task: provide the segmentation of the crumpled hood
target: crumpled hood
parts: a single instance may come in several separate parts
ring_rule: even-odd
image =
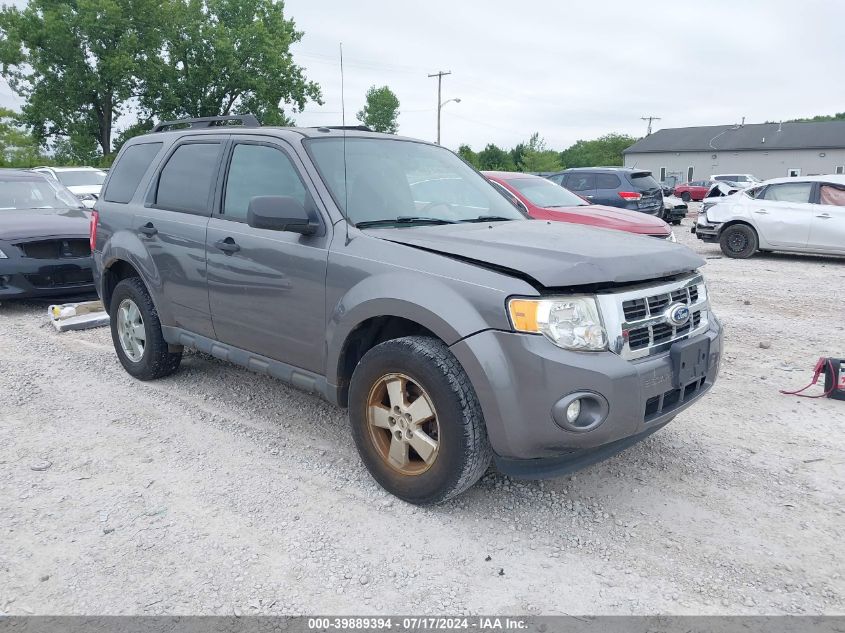
[[[687,272],[703,266],[705,261],[687,247],[651,237],[634,235],[623,232],[564,223],[525,220],[521,221],[445,225],[365,230],[370,236],[520,272],[531,277],[545,287],[556,287],[611,283],[626,283],[658,278]]]
[[[88,237],[89,233],[89,215],[81,209],[63,208],[65,209],[34,209],[0,210],[0,240],[14,240],[56,236],[69,237],[73,236]]]

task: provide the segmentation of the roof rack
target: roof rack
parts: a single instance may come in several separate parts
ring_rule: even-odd
[[[371,128],[365,125],[353,125],[345,126],[341,125],[339,126],[315,126],[314,130],[315,129],[320,130],[342,130],[357,131],[374,132]]]
[[[220,123],[230,121],[240,121],[243,127],[260,127],[260,123],[254,115],[250,114],[242,115],[216,116],[207,117],[189,118],[158,123],[151,131],[151,133],[161,132],[178,125],[184,125],[189,129],[194,129],[215,127]]]

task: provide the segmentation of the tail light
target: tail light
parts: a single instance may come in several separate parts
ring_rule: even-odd
[[[622,199],[633,201],[638,201],[642,199],[642,194],[638,192],[622,191],[617,193]]]
[[[90,248],[91,252],[94,252],[96,246],[97,228],[98,228],[99,214],[97,210],[92,210],[91,215],[89,229],[89,238]]]

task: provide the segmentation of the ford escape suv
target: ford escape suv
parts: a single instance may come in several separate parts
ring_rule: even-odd
[[[477,172],[441,146],[355,128],[270,128],[247,116],[237,126],[228,118],[195,119],[159,126],[123,145],[92,216],[91,239],[98,291],[109,311],[115,351],[126,372],[145,381],[176,372],[184,347],[194,348],[320,395],[349,410],[351,434],[364,464],[384,489],[414,504],[441,502],[472,486],[494,460],[499,470],[515,477],[540,478],[565,473],[618,452],[656,431],[708,391],[717,377],[722,345],[719,322],[710,310],[700,257],[681,245],[605,229],[528,219]]]

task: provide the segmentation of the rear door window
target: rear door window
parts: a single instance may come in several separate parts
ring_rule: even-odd
[[[105,202],[127,203],[131,200],[144,175],[155,157],[162,147],[162,143],[147,143],[128,146],[112,169],[103,198]]]
[[[571,191],[583,191],[594,190],[596,187],[596,179],[594,174],[586,174],[576,173],[574,174],[570,174],[565,177],[565,187]]]
[[[829,205],[845,207],[845,187],[837,187],[832,185],[824,184],[820,186],[820,204],[825,205]]]
[[[620,187],[621,183],[618,177],[614,174],[596,174],[596,189],[617,189]]]
[[[766,200],[801,204],[809,202],[813,187],[812,183],[783,183],[781,184],[774,184],[767,187],[762,197]]]
[[[227,177],[223,208],[223,219],[245,221],[250,200],[254,197],[263,196],[282,196],[294,198],[305,206],[306,189],[299,177],[297,170],[287,155],[279,149],[271,146],[241,143],[234,147]]]
[[[160,173],[155,203],[156,207],[177,211],[200,214],[209,214],[212,187],[216,180],[221,143],[198,142],[180,145],[170,157]]]

